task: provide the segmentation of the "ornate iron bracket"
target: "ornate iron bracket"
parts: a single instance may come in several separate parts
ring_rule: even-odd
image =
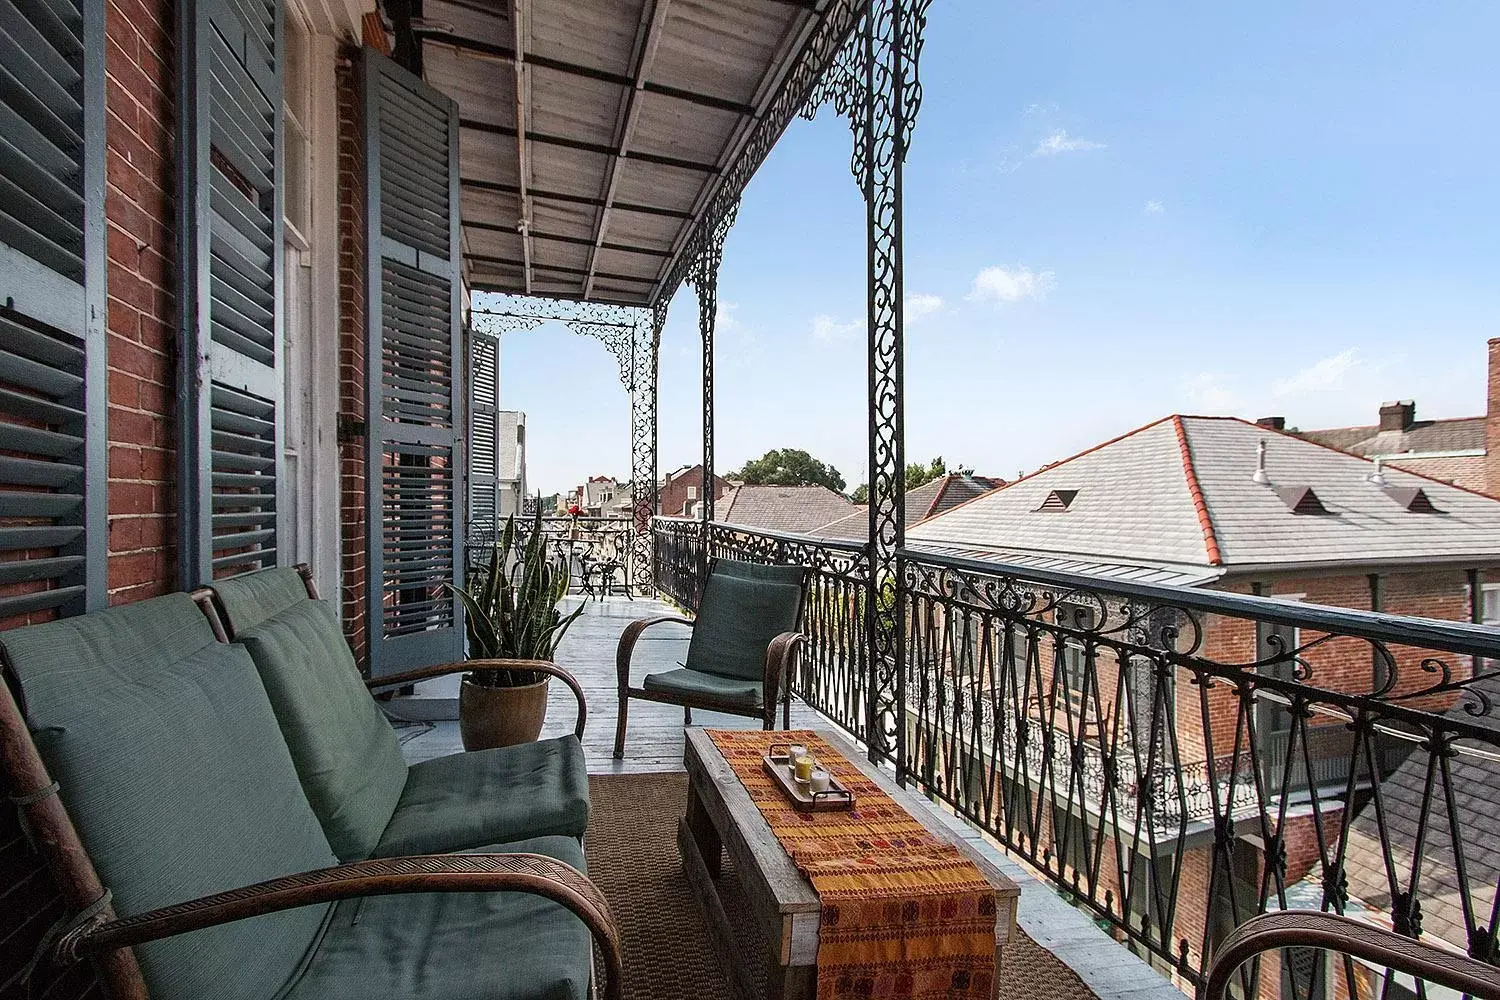
[[[599,340],[618,362],[621,380],[631,398],[631,474],[632,504],[636,530],[632,540],[632,579],[640,593],[652,592],[650,518],[656,512],[658,498],[657,449],[658,358],[661,328],[667,315],[665,302],[652,309],[538,297],[502,296],[495,307],[473,310],[471,323],[476,330],[498,336],[508,331],[534,329],[548,322],[559,322],[578,334]]]

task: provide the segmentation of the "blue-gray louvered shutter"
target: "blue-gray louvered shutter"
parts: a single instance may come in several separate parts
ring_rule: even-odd
[[[74,614],[103,607],[107,600],[107,374],[105,353],[104,156],[104,0],[0,0],[0,443],[0,624],[24,621],[37,614]]]
[[[278,563],[283,547],[281,510],[284,376],[281,327],[283,178],[281,145],[284,32],[281,0],[179,0],[180,108],[179,146],[183,340],[181,364],[182,586],[190,587]]]
[[[499,396],[499,337],[472,330],[469,334],[470,395],[469,416],[469,523],[471,528],[494,531],[499,514],[499,460],[500,456],[498,416]]]
[[[458,113],[456,103],[378,53],[365,48],[363,73],[368,259],[366,408],[369,665],[374,676],[463,657],[462,613],[442,584],[461,585],[464,379],[458,195]]]

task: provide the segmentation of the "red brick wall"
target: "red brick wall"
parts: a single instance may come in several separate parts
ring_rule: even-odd
[[[365,441],[346,426],[365,419],[365,286],[366,266],[364,156],[362,113],[357,50],[351,48],[343,54],[336,75],[339,133],[339,282],[340,286],[339,351],[340,389],[339,411],[346,428],[340,432],[342,571],[341,595],[346,636],[360,664],[366,663]]]
[[[109,587],[111,603],[124,603],[176,590],[175,391],[176,370],[174,88],[172,69],[174,6],[166,0],[109,0],[107,11],[107,146],[109,445]]]
[[[1487,493],[1500,497],[1500,338],[1492,338],[1488,343],[1487,411],[1485,429],[1487,481]]]
[[[702,493],[702,463],[677,474],[661,488],[658,510],[661,514],[672,516],[682,515],[686,504],[701,498],[697,497],[692,501],[688,500],[688,490],[691,486],[698,495]],[[721,498],[728,487],[728,482],[721,477],[715,476],[715,500]]]
[[[1461,569],[1387,574],[1382,576],[1382,610],[1389,613],[1467,622],[1470,612],[1466,575]],[[1337,638],[1305,654],[1312,669],[1312,685],[1361,694],[1370,691],[1374,674],[1371,645],[1353,638]],[[1371,610],[1369,578],[1358,575],[1283,578],[1267,582],[1262,591],[1267,596],[1299,595],[1306,603]],[[1202,656],[1219,662],[1246,663],[1254,659],[1256,648],[1254,622],[1211,615],[1207,620]],[[1220,683],[1208,691],[1208,714],[1217,756],[1233,752],[1238,701],[1231,686]],[[1196,689],[1179,686],[1179,730],[1188,760],[1204,752],[1203,715]],[[1434,677],[1421,669],[1421,660],[1432,653],[1412,647],[1392,646],[1399,681],[1393,693],[1414,691],[1433,682]],[[1412,700],[1407,705],[1441,713],[1452,707],[1456,696],[1449,695]],[[1249,594],[1250,584],[1233,583],[1219,589]],[[1298,637],[1303,644],[1314,641],[1322,634],[1304,629]],[[1336,720],[1314,715],[1309,725],[1340,725]],[[1471,665],[1461,656],[1455,666],[1465,671]],[[1180,696],[1185,689],[1194,692],[1190,698]]]

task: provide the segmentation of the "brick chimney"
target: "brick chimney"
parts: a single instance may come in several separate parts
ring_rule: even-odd
[[[1284,416],[1267,416],[1259,418],[1255,421],[1256,425],[1262,427],[1279,431],[1285,431],[1285,420]]]
[[[1401,400],[1393,402],[1383,403],[1379,410],[1379,428],[1380,432],[1393,431],[1404,431],[1410,428],[1414,422],[1415,414],[1414,400]]]
[[[1487,410],[1485,428],[1487,490],[1491,495],[1500,496],[1500,337],[1488,341]]]

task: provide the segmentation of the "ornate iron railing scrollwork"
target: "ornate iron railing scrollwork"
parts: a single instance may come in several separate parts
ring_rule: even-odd
[[[1466,862],[1488,813],[1473,804],[1475,774],[1500,775],[1500,721],[1492,717],[1500,632],[1466,623],[1416,619],[1199,589],[1155,586],[902,550],[897,590],[902,630],[907,762],[902,778],[994,837],[1111,928],[1120,940],[1188,983],[1203,985],[1210,960],[1234,928],[1260,912],[1302,909],[1355,916],[1425,939],[1441,925],[1448,944],[1494,966],[1500,958],[1494,878]],[[660,517],[655,522],[659,584],[692,607],[706,555],[810,566],[809,667],[796,679],[796,693],[861,739],[872,669],[862,628],[875,563],[864,546]],[[1345,960],[1341,989],[1364,996],[1379,970]],[[1363,663],[1365,686],[1349,691],[1349,663]],[[1270,641],[1271,626],[1285,627],[1286,640]]]

